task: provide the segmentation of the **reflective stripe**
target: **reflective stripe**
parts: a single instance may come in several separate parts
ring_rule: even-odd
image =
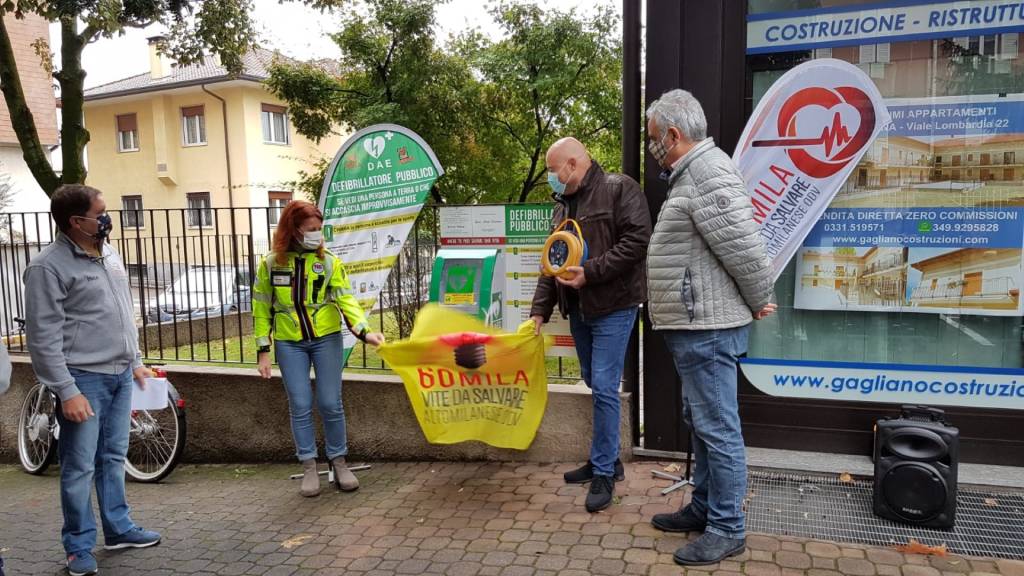
[[[257,347],[268,346],[271,344],[270,338],[265,336],[263,337],[257,337],[256,339],[256,343]]]
[[[258,292],[254,292],[252,296],[253,300],[257,302],[272,304],[273,302],[273,297],[272,293],[270,294],[265,294]]]
[[[295,313],[296,310],[293,304],[287,302],[283,302],[279,300],[275,300],[273,304],[273,309],[275,312],[286,313]]]
[[[276,256],[272,251],[265,258],[266,267],[269,274],[273,269],[276,262]]]
[[[325,251],[325,257],[324,261],[325,271],[326,285],[329,286],[331,278],[332,278],[334,263],[335,256],[329,252]]]

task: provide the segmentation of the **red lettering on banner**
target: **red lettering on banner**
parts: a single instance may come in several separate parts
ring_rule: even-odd
[[[571,336],[567,335],[553,335],[553,343],[555,346],[574,347],[574,342]]]
[[[444,368],[422,368],[417,368],[421,388],[428,389],[438,385],[442,388],[451,388],[457,385],[461,388],[479,386],[523,386],[528,387],[530,383],[529,378],[525,370],[517,370],[511,380],[500,373],[491,373],[474,371],[468,373],[457,370],[452,370]]]
[[[430,372],[426,371],[422,368],[417,368],[418,373],[421,387],[425,389],[428,389],[433,387],[435,383],[434,375]]]
[[[454,375],[451,370],[442,368],[437,370],[438,379],[441,387],[444,388],[449,388],[455,385],[455,379]]]
[[[794,173],[776,165],[772,165],[770,169],[773,174],[781,181],[784,187],[788,185],[788,178],[794,176]]]
[[[759,225],[768,217],[777,201],[765,191],[777,197],[784,196],[788,183],[788,179],[796,174],[784,168],[773,164],[770,168],[770,172],[779,180],[773,186],[768,184],[764,180],[760,180],[754,188],[754,193],[763,198],[769,204],[766,204],[752,195],[751,199],[754,210],[754,219]]]
[[[529,380],[524,370],[518,370],[516,374],[515,381],[512,383],[515,385],[519,385],[521,380],[524,386],[529,387]]]
[[[763,223],[772,210],[770,206],[764,204],[759,200],[753,197],[752,204],[754,208],[754,220],[759,224]]]

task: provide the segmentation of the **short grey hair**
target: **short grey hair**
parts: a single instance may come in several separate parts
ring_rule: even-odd
[[[646,112],[647,119],[654,121],[662,135],[670,128],[674,127],[682,133],[683,137],[691,142],[698,142],[704,140],[707,134],[707,121],[700,102],[689,92],[681,89],[675,89],[665,93],[658,99],[651,103]]]

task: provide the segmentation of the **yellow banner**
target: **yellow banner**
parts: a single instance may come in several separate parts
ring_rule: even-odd
[[[547,398],[547,383],[543,337],[533,335],[533,321],[525,321],[514,335],[487,326],[472,316],[443,309],[435,304],[428,304],[417,315],[412,334],[407,340],[384,344],[378,350],[379,354],[402,379],[418,421],[428,442],[435,444],[452,444],[472,440],[481,441],[495,447],[525,450],[532,443],[544,414]]]

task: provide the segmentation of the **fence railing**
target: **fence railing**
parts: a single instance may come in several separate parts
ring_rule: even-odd
[[[148,363],[180,363],[255,364],[256,356],[251,317],[252,301],[251,288],[260,259],[268,252],[280,208],[205,208],[151,209],[132,211],[109,211],[115,223],[110,243],[119,252],[128,270],[135,306],[140,345]],[[393,340],[409,335],[416,312],[428,300],[430,272],[439,244],[437,206],[423,208],[369,318],[372,325]],[[25,342],[15,318],[24,318],[23,272],[30,261],[57,237],[55,227],[48,213],[0,213],[0,332],[11,352],[25,352]],[[372,348],[359,343],[347,362],[350,368],[385,370],[385,365]],[[549,361],[549,373],[556,377],[569,377],[561,360]]]
[[[968,298],[977,298],[995,300],[1009,300],[1016,297],[1018,291],[1014,278],[1007,276],[984,279],[975,290],[968,290],[968,282],[964,280],[955,281],[945,285],[937,285],[934,289],[930,286],[919,286],[913,291],[911,299],[920,301]]]

